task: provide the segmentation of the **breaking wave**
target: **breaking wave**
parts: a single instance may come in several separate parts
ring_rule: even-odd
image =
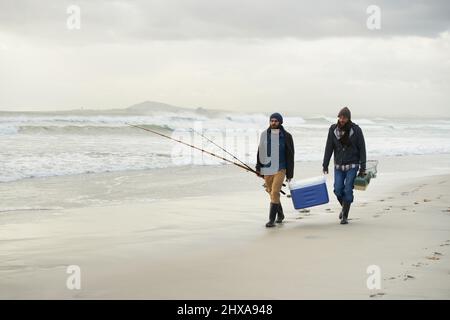
[[[134,124],[168,134],[188,134],[192,128],[203,133],[250,164],[255,160],[260,130],[264,130],[268,124],[268,114],[260,113],[255,114],[222,112],[218,113],[178,111],[171,112],[159,111],[152,114],[60,114],[0,113],[0,144],[2,148],[0,159],[2,166],[0,173],[0,183],[30,178],[118,171],[143,170],[185,165],[183,161],[174,161],[174,151],[182,151],[177,144],[139,129],[129,127],[127,123]],[[366,139],[368,153],[371,158],[390,156],[421,154],[450,153],[450,119],[422,120],[372,118],[354,119],[363,129]],[[285,128],[293,134],[297,161],[320,161],[323,156],[323,150],[328,128],[331,123],[335,123],[336,118],[321,115],[313,117],[284,117]],[[187,137],[186,142],[201,145],[208,151],[217,152],[217,148],[193,134]],[[218,164],[223,162],[204,162],[211,157],[205,156],[193,165]]]

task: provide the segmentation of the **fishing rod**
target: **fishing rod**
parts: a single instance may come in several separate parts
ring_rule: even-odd
[[[258,173],[250,167],[250,166],[239,159],[234,155],[225,149],[221,146],[217,144],[212,140],[203,134],[199,132],[194,129],[192,129],[193,132],[199,135],[205,139],[209,142],[216,146],[223,151],[232,157],[236,160],[240,162],[242,165],[246,166],[250,170],[256,174]],[[282,186],[284,187],[287,185],[283,183]],[[286,194],[282,191],[281,192],[282,194]]]
[[[235,165],[247,171],[249,171],[256,174],[257,172],[253,169],[251,167],[245,166],[236,162],[213,153],[193,145],[187,143],[183,141],[173,138],[169,136],[150,129],[139,126],[126,123],[127,125],[147,131],[158,135],[183,144],[192,148],[208,154],[215,157]]]
[[[233,161],[224,157],[218,155],[203,149],[191,144],[185,142],[178,139],[173,138],[167,135],[163,134],[151,129],[145,128],[140,126],[127,123],[126,124],[132,127],[147,131],[163,137],[177,142],[210,155],[212,156],[220,159],[237,166],[245,170],[253,173],[262,178],[263,178],[258,172],[250,167],[246,164],[245,163],[241,164]],[[284,191],[280,190],[280,194],[286,195]],[[227,150],[226,152],[231,155]],[[237,157],[232,156],[235,158]]]
[[[205,139],[209,142],[216,146],[229,155],[234,159],[238,161],[243,165],[253,172],[253,170],[256,174],[256,171],[247,164],[242,161],[239,159],[234,155],[213,141],[203,134],[199,132],[194,129],[192,129],[193,132],[199,135]]]

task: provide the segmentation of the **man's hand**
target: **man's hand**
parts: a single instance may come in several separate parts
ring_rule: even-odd
[[[326,174],[324,175],[328,174],[328,168],[323,168],[323,174]]]
[[[255,171],[255,174],[259,177],[263,177],[263,175],[261,175],[260,171]]]
[[[358,174],[359,177],[364,177],[366,174],[365,170],[360,170]]]
[[[286,178],[286,182],[290,183],[289,182],[293,179],[291,178]]]

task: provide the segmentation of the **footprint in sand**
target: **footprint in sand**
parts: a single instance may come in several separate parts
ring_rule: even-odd
[[[430,202],[432,201],[428,199],[424,199],[423,202]]]
[[[420,262],[419,262],[415,264],[412,264],[412,266],[416,267],[420,267],[428,265],[428,264]]]
[[[434,256],[430,257],[427,257],[428,260],[441,260],[441,258]]]
[[[386,293],[380,292],[379,293],[371,294],[372,295],[368,296],[372,298],[379,297],[386,295]]]
[[[403,281],[405,281],[415,279],[415,277],[411,275],[407,274],[403,275]]]
[[[413,203],[416,205],[418,205],[420,203],[416,201],[416,202]]]
[[[439,252],[434,252],[432,256],[425,257],[427,258],[425,259],[432,260],[440,260],[440,256],[444,255],[443,254]]]

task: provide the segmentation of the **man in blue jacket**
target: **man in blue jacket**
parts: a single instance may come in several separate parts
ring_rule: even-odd
[[[364,176],[366,168],[366,150],[364,137],[361,128],[356,124],[351,121],[351,111],[346,107],[340,110],[337,123],[332,125],[329,130],[324,154],[323,165],[323,170],[324,174],[328,174],[328,168],[331,156],[334,152],[334,174],[335,172],[334,192],[342,207],[339,217],[341,220],[340,224],[347,224],[350,207],[354,199],[353,192],[354,182],[357,175]]]

